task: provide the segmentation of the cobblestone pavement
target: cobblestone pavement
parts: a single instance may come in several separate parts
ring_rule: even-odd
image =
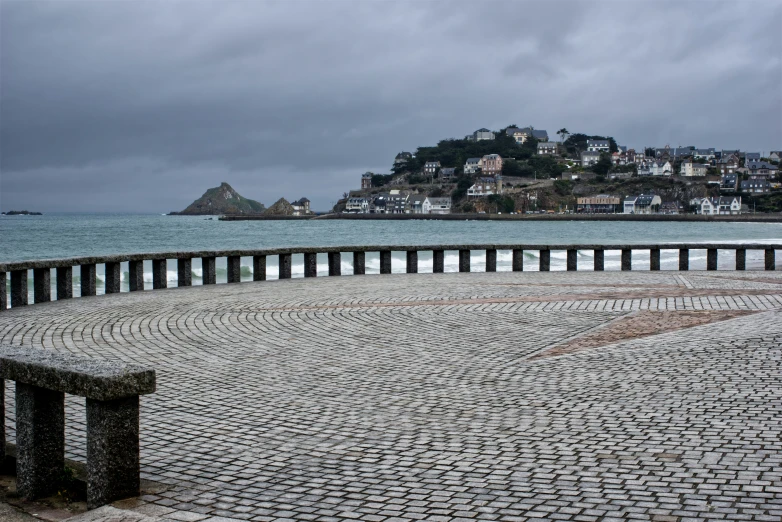
[[[152,365],[158,369],[158,393],[142,398],[142,477],[166,486],[127,505],[139,514],[185,521],[232,519],[251,520],[596,520],[782,520],[782,277],[768,272],[608,272],[502,273],[396,275],[288,280],[112,295],[36,305],[0,313],[0,342]],[[68,458],[84,460],[84,401],[68,398]],[[9,422],[13,428],[13,393],[7,383]]]

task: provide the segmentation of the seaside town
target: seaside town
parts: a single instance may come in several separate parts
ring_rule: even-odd
[[[367,172],[360,176],[360,189],[347,192],[334,208],[332,212],[351,214],[547,213],[616,214],[682,214],[725,215],[780,211],[782,193],[779,176],[780,150],[766,152],[701,148],[693,146],[629,148],[619,144],[611,137],[569,133],[564,127],[551,136],[546,130],[512,125],[499,131],[481,128],[461,139],[445,139],[433,147],[420,147],[415,153],[399,152],[394,159],[390,175]]]

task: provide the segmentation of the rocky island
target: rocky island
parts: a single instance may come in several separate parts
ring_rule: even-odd
[[[220,186],[208,189],[202,196],[180,212],[171,212],[170,215],[258,215],[263,214],[266,209],[264,205],[257,201],[246,198],[242,196],[226,182],[222,182]]]
[[[10,216],[21,215],[26,215],[24,216],[33,215],[37,216],[44,215],[40,212],[33,212],[26,210],[16,211],[18,210],[13,210],[9,211],[0,213],[0,215],[6,215]]]

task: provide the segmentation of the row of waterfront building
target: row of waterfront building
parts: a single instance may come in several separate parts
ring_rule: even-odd
[[[349,213],[372,214],[451,214],[452,197],[436,197],[414,194],[407,191],[392,190],[368,196],[352,196],[347,199],[344,212]]]
[[[588,214],[612,214],[616,213],[633,214],[677,214],[685,212],[676,202],[663,202],[659,195],[649,194],[642,194],[623,198],[607,195],[602,195],[577,198],[576,212]],[[697,214],[708,215],[736,215],[748,212],[747,205],[742,205],[741,197],[729,196],[713,197],[693,198],[690,202],[690,208],[685,210],[693,211]]]

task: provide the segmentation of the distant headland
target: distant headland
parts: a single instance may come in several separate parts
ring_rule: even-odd
[[[19,210],[13,210],[5,212],[0,212],[0,215],[14,216],[18,215],[31,216],[37,216],[44,215],[40,212],[36,212],[25,210],[17,211]]]

